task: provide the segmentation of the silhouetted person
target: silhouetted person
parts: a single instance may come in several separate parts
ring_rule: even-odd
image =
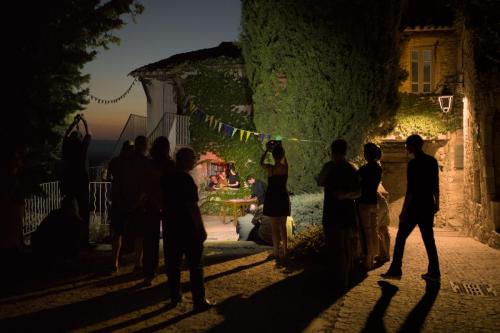
[[[112,180],[111,203],[111,225],[112,251],[112,270],[116,272],[119,268],[119,261],[123,236],[125,229],[130,222],[132,217],[131,208],[135,203],[135,198],[129,182],[133,173],[133,159],[134,143],[128,140],[123,142],[122,148],[119,156],[112,159],[109,164],[107,174],[108,180]]]
[[[31,241],[34,254],[44,263],[56,265],[65,261],[71,261],[76,259],[81,246],[82,234],[85,230],[83,222],[78,211],[78,204],[75,198],[66,195],[62,200],[60,209],[56,209],[50,212],[48,216],[42,221],[33,235]]]
[[[266,171],[268,175],[268,185],[264,200],[263,214],[271,218],[273,246],[273,256],[277,259],[282,259],[287,256],[288,244],[286,225],[287,218],[290,214],[290,201],[287,188],[288,170],[288,165],[284,149],[279,141],[270,140],[266,145],[266,150],[263,154],[260,160],[260,164]],[[274,165],[265,163],[265,158],[270,151],[274,160]]]
[[[319,186],[324,186],[323,228],[329,250],[331,268],[334,275],[334,283],[340,287],[346,288],[351,281],[351,274],[353,269],[354,243],[355,235],[357,224],[357,213],[354,199],[358,198],[361,194],[359,178],[355,167],[347,161],[345,157],[347,150],[347,142],[342,139],[338,139],[332,142],[331,148],[332,160],[325,164],[316,179]]]
[[[144,251],[143,262],[143,269],[145,277],[145,284],[150,285],[157,272],[159,257],[159,247],[160,225],[162,218],[162,209],[165,200],[161,183],[165,179],[168,185],[174,171],[175,165],[169,154],[170,150],[170,143],[166,137],[160,136],[154,140],[150,152],[151,159],[146,169],[144,179],[141,196],[141,206],[144,210],[144,238],[143,247]]]
[[[211,175],[209,178],[209,182],[206,189],[208,191],[215,191],[220,188],[217,186],[219,185],[218,181],[218,177],[215,175]]]
[[[21,252],[24,246],[23,239],[23,220],[25,200],[25,190],[20,175],[24,165],[21,147],[9,147],[5,155],[5,159],[1,162],[0,179],[2,185],[0,191],[0,211],[2,215],[0,218],[0,255],[8,257],[15,256]]]
[[[227,178],[228,180],[228,187],[235,188],[239,188],[240,186],[240,179],[239,174],[235,171],[234,166],[231,166],[230,168],[229,166],[229,170]]]
[[[251,189],[251,198],[257,198],[258,202],[257,201],[257,205],[260,205],[264,203],[265,199],[265,195],[267,187],[265,183],[251,175],[250,174],[247,178],[247,183],[250,185]]]
[[[135,200],[134,210],[133,213],[130,234],[129,236],[133,238],[134,242],[134,250],[136,255],[135,260],[135,271],[142,271],[143,244],[144,230],[144,221],[145,217],[142,209],[139,205],[139,201],[146,171],[150,163],[148,156],[148,140],[145,136],[139,135],[134,141],[135,150],[134,153],[134,160],[132,172],[134,181],[131,185],[133,185],[133,193]]]
[[[205,297],[205,290],[203,278],[203,266],[202,262],[203,244],[207,236],[198,205],[198,189],[193,179],[189,173],[195,166],[196,158],[194,151],[189,148],[181,148],[176,155],[176,171],[168,182],[162,182],[165,195],[165,226],[164,231],[165,253],[165,260],[172,307],[182,301],[180,285],[180,265],[184,254],[189,265],[191,289],[193,300],[193,307],[194,311],[200,311],[212,305]]]
[[[227,187],[228,185],[228,181],[227,176],[225,170],[223,170],[219,172],[217,176],[218,180],[218,183],[220,188]]]
[[[79,213],[84,223],[85,231],[83,235],[82,243],[85,247],[89,245],[90,202],[89,201],[89,182],[87,152],[91,139],[91,135],[89,131],[87,122],[82,114],[78,114],[71,125],[69,126],[64,135],[62,149],[63,171],[61,182],[61,191],[64,196],[73,196],[78,202]],[[85,131],[85,136],[82,136],[78,129],[78,124],[81,120],[84,125]],[[77,130],[73,131],[76,126]]]
[[[368,270],[373,268],[375,258],[378,254],[379,250],[379,245],[377,219],[377,190],[381,180],[382,174],[382,168],[378,162],[381,157],[381,150],[375,143],[368,143],[364,145],[364,156],[367,163],[360,167],[358,171],[361,187],[361,196],[357,199],[359,211],[360,222],[363,232],[366,249],[364,260],[364,268]]]
[[[422,278],[434,281],[438,281],[440,277],[439,261],[433,233],[433,224],[434,214],[438,212],[439,208],[439,185],[438,164],[435,158],[424,153],[422,149],[423,145],[423,139],[418,135],[410,135],[406,141],[406,147],[408,152],[415,157],[408,163],[407,172],[407,189],[403,206],[400,216],[400,222],[396,238],[392,264],[388,271],[381,276],[388,278],[400,278],[402,274],[402,263],[404,248],[406,240],[417,224],[419,227],[426,250],[429,262],[427,273],[423,274]]]

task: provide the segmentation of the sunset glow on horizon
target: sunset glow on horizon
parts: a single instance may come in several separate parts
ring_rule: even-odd
[[[233,41],[238,39],[240,20],[240,0],[219,0],[215,1],[191,0],[175,1],[143,0],[144,10],[143,14],[136,18],[136,23],[132,22],[129,16],[124,18],[128,24],[115,34],[122,39],[120,45],[112,45],[109,50],[100,50],[95,60],[85,66],[84,72],[91,75],[89,86],[90,94],[103,99],[114,99],[127,90],[134,79],[127,75],[133,70],[144,65],[164,59],[175,54],[215,46],[224,41]],[[146,100],[141,84],[136,84],[125,98],[115,104],[100,104],[92,100],[83,112],[95,139],[108,140],[116,140],[130,114],[146,115]]]

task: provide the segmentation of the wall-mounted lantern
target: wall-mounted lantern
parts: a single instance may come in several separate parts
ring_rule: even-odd
[[[451,110],[452,106],[453,99],[453,95],[442,95],[444,96],[439,96],[438,99],[441,110],[445,113],[447,113]]]

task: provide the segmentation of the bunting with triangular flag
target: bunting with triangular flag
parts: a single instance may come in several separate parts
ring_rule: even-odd
[[[298,142],[322,142],[319,140],[306,140],[295,138],[287,138],[280,135],[274,135],[267,133],[261,133],[250,131],[232,126],[232,125],[224,123],[219,119],[215,118],[215,116],[207,114],[204,110],[199,107],[190,99],[185,105],[186,112],[188,112],[193,116],[194,116],[202,121],[207,122],[209,127],[214,129],[218,132],[229,138],[233,138],[239,129],[240,133],[240,141],[243,141],[243,137],[247,143],[251,135],[253,136],[262,143],[266,140],[270,140],[274,137],[276,141],[277,140],[286,140]]]

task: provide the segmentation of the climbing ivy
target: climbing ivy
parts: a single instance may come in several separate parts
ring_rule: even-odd
[[[248,81],[240,72],[237,62],[222,58],[189,64],[188,68],[182,69],[186,73],[190,73],[182,81],[185,96],[189,98],[206,113],[213,116],[223,122],[241,128],[255,131],[255,126],[251,109],[237,107],[251,105],[251,93],[249,89]],[[193,116],[190,123],[191,143],[196,152],[200,154],[208,152],[212,152],[228,162],[233,162],[242,179],[251,174],[261,178],[262,171],[258,163],[262,149],[261,143],[253,136],[240,142],[239,132],[232,137],[226,137],[221,131],[220,133],[203,120]]]
[[[289,188],[296,193],[317,191],[313,176],[318,173],[322,165],[329,157],[329,145],[333,139],[342,137],[350,143],[349,156],[355,156],[369,132],[384,118],[393,116],[398,106],[397,88],[401,77],[401,71],[399,67],[398,34],[401,6],[400,1],[393,0],[380,2],[367,0],[278,0],[274,1],[258,0],[243,0],[241,44],[248,77],[252,87],[255,112],[255,123],[261,132],[317,140],[311,143],[284,142],[290,166]]]
[[[453,106],[449,113],[443,113],[439,106],[438,100],[438,96],[422,96],[411,94],[401,93],[401,102],[400,107],[397,112],[394,119],[394,130],[390,133],[397,137],[404,138],[412,134],[418,134],[430,138],[435,138],[441,134],[445,134],[450,131],[454,131],[462,127],[462,120],[461,113],[457,110],[462,110],[461,100],[455,96]]]

